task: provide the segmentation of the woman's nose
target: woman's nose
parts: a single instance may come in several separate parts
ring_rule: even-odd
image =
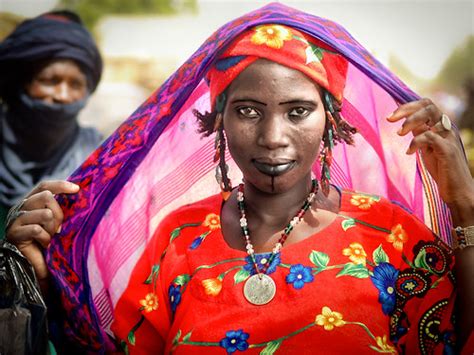
[[[284,119],[285,118],[280,117],[277,115],[272,115],[274,116],[264,118],[261,123],[261,127],[259,127],[258,144],[265,147],[269,149],[276,149],[287,146],[289,143],[289,139],[288,135],[289,131]]]

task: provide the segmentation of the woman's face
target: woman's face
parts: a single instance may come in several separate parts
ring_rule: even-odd
[[[76,102],[85,98],[88,92],[87,85],[87,81],[86,77],[74,60],[64,59],[57,59],[49,61],[42,65],[35,72],[32,79],[25,87],[27,93],[30,97],[44,101],[46,103],[51,103],[67,104]]]
[[[224,126],[231,155],[241,170],[246,181],[262,191],[273,193],[286,191],[309,176],[313,164],[319,153],[321,139],[325,125],[325,112],[318,85],[300,72],[267,60],[258,60],[247,68],[232,82],[227,91],[227,99],[224,114]]]

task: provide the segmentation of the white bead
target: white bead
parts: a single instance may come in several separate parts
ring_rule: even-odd
[[[297,217],[295,217],[290,221],[290,225],[294,227],[299,221],[299,218]]]

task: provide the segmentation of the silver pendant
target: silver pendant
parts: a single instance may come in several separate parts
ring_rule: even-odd
[[[247,301],[252,304],[257,305],[263,305],[269,303],[274,297],[276,293],[276,285],[273,279],[269,276],[265,274],[256,274],[249,277],[246,281],[243,289],[244,295]]]

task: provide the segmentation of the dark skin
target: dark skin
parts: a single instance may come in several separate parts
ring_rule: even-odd
[[[311,168],[318,155],[321,138],[325,124],[325,112],[319,87],[302,73],[266,60],[259,60],[244,71],[233,81],[228,90],[228,98],[224,113],[224,126],[230,153],[245,176],[245,196],[252,242],[256,252],[271,251],[280,236],[282,229],[295,214],[299,211],[311,188]],[[334,189],[327,199],[320,191],[310,213],[306,213],[303,221],[293,231],[286,245],[298,242],[326,227],[337,217],[340,196]],[[225,241],[234,249],[245,250],[239,222],[240,215],[236,202],[236,190],[224,206],[222,212],[222,228]],[[274,177],[272,186],[272,177],[258,170],[254,161],[271,165],[291,164],[291,168],[284,174]],[[332,210],[313,207],[321,204],[332,206]],[[295,88],[289,93],[287,89],[290,85]]]
[[[465,227],[474,225],[474,182],[468,167],[458,138],[453,131],[447,131],[440,130],[439,116],[443,113],[428,99],[423,99],[399,107],[388,119],[391,122],[397,122],[406,118],[398,132],[399,136],[412,133],[414,137],[406,153],[413,154],[419,149],[422,154],[427,169],[436,182],[442,199],[446,202],[450,210],[453,226]],[[454,271],[456,276],[458,292],[457,304],[458,333],[461,345],[465,342],[474,328],[474,308],[472,304],[474,297],[474,247],[469,247],[462,250],[455,250],[455,257],[456,263]]]
[[[70,59],[56,59],[42,62],[34,72],[32,79],[25,86],[25,91],[30,97],[44,101],[46,103],[52,104],[56,103],[61,104],[69,104],[84,99],[88,92],[86,77],[76,62]]]
[[[245,195],[251,239],[256,252],[271,251],[282,230],[300,208],[310,189],[311,181],[311,166],[319,153],[319,145],[324,127],[325,117],[319,87],[301,73],[260,59],[250,66],[230,85],[223,120],[231,154],[243,173],[246,182]],[[429,172],[437,182],[440,194],[451,210],[453,225],[462,227],[474,225],[474,182],[468,170],[461,146],[454,131],[443,131],[440,124],[441,111],[427,98],[400,106],[387,120],[394,122],[403,122],[399,135],[412,134],[413,138],[407,154],[420,150]],[[47,269],[38,245],[46,247],[62,221],[63,215],[52,193],[76,193],[79,187],[56,181],[46,183],[33,191],[22,209],[28,212],[17,218],[7,232],[7,238],[14,242],[28,258],[40,279],[47,280]],[[459,344],[463,345],[473,328],[473,317],[474,282],[472,278],[474,247],[455,251],[458,298],[457,303]],[[311,208],[294,230],[285,245],[299,242],[328,226],[334,219],[339,209],[340,197],[337,191],[332,188],[327,198],[320,191]],[[221,221],[224,237],[230,247],[240,250],[245,250],[239,222],[239,214],[236,204],[235,190],[222,209]],[[272,178],[256,168],[255,161],[268,165],[288,164],[289,168],[282,174],[274,178],[272,189]]]

